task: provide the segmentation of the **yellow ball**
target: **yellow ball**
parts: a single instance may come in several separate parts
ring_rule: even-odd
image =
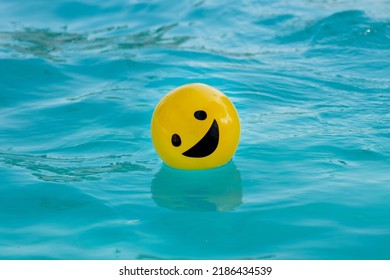
[[[151,124],[151,134],[153,144],[158,154],[167,165],[174,168],[192,170],[213,168],[224,165],[230,161],[234,154],[237,148],[240,136],[240,125],[238,113],[229,98],[217,89],[205,84],[197,83],[185,85],[174,89],[161,99],[154,111]]]

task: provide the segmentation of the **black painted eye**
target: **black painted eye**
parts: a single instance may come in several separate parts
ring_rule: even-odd
[[[199,110],[194,113],[194,117],[199,120],[205,120],[207,118],[207,114],[206,112],[202,110]]]
[[[173,146],[178,147],[181,145],[181,139],[179,135],[177,134],[173,134],[171,140]]]

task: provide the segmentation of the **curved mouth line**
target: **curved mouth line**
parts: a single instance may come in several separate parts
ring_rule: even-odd
[[[186,151],[182,153],[185,156],[189,157],[200,158],[205,157],[213,153],[216,149],[218,145],[219,141],[219,129],[218,124],[215,119],[208,131],[198,143],[197,143],[192,147]]]

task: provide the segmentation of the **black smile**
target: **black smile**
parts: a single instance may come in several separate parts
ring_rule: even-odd
[[[185,155],[184,156],[196,158],[200,158],[205,157],[213,153],[217,147],[218,146],[219,138],[219,130],[218,123],[214,120],[209,130],[208,131],[201,140],[188,150],[181,154]]]

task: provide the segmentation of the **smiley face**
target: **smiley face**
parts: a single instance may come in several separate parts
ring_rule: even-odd
[[[189,84],[175,89],[163,97],[155,109],[152,119],[151,127],[152,141],[157,152],[164,162],[169,166],[180,169],[205,169],[217,167],[225,164],[230,161],[238,145],[240,133],[240,125],[238,115],[236,109],[226,95],[211,86],[197,83],[198,84]]]
[[[186,151],[182,153],[183,156],[197,158],[202,158],[208,156],[213,153],[216,149],[218,145],[219,141],[219,127],[217,121],[214,119],[210,127],[205,135],[196,144]],[[197,120],[203,121],[207,118],[207,114],[204,110],[195,111],[194,116]],[[172,134],[172,145],[176,147],[181,146],[181,137],[177,134]]]

